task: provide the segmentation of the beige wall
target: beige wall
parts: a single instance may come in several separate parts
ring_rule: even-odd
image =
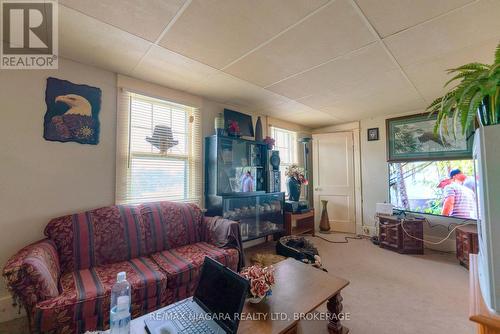
[[[0,178],[0,259],[0,268],[4,265],[8,258],[21,248],[43,237],[43,229],[50,219],[61,215],[113,204],[115,197],[116,112],[117,104],[117,74],[64,59],[60,59],[59,69],[50,71],[40,70],[22,71],[18,70],[0,71]],[[44,99],[46,79],[50,76],[102,88],[102,106],[99,119],[101,124],[100,141],[97,146],[68,143],[50,142],[43,139],[43,120],[46,109]],[[226,107],[245,112],[244,109],[224,105],[182,92],[154,85],[145,85],[154,92],[161,92],[170,96],[178,101],[179,96],[197,102],[202,112],[202,125],[203,137],[214,134],[214,117]],[[11,307],[11,300],[2,282],[0,286],[0,322],[17,316],[17,309]],[[262,118],[264,133],[267,128],[266,119]]]
[[[385,122],[386,118],[422,113],[423,109],[407,113],[386,117],[380,117],[365,119],[361,120],[361,161],[362,183],[363,211],[363,221],[364,225],[370,227],[373,234],[374,232],[374,219],[376,202],[389,202],[388,175],[388,165],[386,155],[386,135]],[[436,242],[443,238],[448,232],[447,228],[439,227],[430,229],[428,225],[424,225],[425,240]],[[426,247],[449,251],[454,251],[455,243],[454,234],[450,239],[438,246],[430,245],[426,245]],[[456,219],[426,215],[427,218],[434,224],[440,224],[446,226],[451,222],[457,222]],[[367,141],[367,130],[370,128],[379,128],[379,134],[380,140],[376,141]]]

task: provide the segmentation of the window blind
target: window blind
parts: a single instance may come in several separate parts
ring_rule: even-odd
[[[275,139],[275,145],[274,149],[279,151],[280,157],[280,162],[281,186],[281,191],[287,193],[286,178],[286,170],[290,165],[298,163],[297,150],[298,150],[297,143],[297,133],[293,131],[288,130],[275,127],[270,127],[271,133],[271,137]]]
[[[201,139],[201,116],[199,110],[195,108],[127,91],[122,89],[119,105],[117,140],[118,147],[117,162],[117,179],[116,200],[117,204],[130,204],[163,200],[189,202],[194,202],[201,206],[202,186]]]

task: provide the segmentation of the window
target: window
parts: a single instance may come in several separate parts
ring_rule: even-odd
[[[287,167],[293,164],[298,164],[297,153],[297,133],[292,131],[287,130],[275,127],[271,127],[271,137],[275,139],[275,147],[274,149],[279,151],[280,159],[281,187],[281,191],[287,193],[286,179],[286,175],[285,175]]]
[[[199,112],[195,108],[137,94],[128,92],[122,92],[121,104],[118,121],[118,138],[119,154],[117,162],[117,203],[137,203],[164,200],[201,203],[201,125]]]
[[[422,213],[448,216],[466,219],[476,219],[477,213],[475,194],[475,187],[474,168],[472,160],[455,160],[451,161],[432,161],[389,163],[389,179],[390,201],[397,208]]]

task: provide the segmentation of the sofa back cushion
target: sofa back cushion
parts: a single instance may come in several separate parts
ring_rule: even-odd
[[[55,243],[59,254],[62,272],[67,272],[90,268],[96,266],[128,260],[146,254],[144,223],[137,207],[129,206],[109,206],[81,213],[61,217],[51,220],[44,230],[45,235]]]
[[[145,225],[145,233],[147,249],[148,253],[153,253],[194,243],[201,241],[200,232],[203,216],[201,209],[194,204],[189,203],[165,202],[148,203],[140,205],[140,209]]]

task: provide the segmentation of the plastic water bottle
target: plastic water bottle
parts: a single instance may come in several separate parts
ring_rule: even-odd
[[[117,282],[113,286],[111,292],[110,319],[110,330],[111,334],[130,334],[130,325],[131,315],[130,313],[131,297],[130,283],[126,280],[126,272],[121,272],[117,274]]]

